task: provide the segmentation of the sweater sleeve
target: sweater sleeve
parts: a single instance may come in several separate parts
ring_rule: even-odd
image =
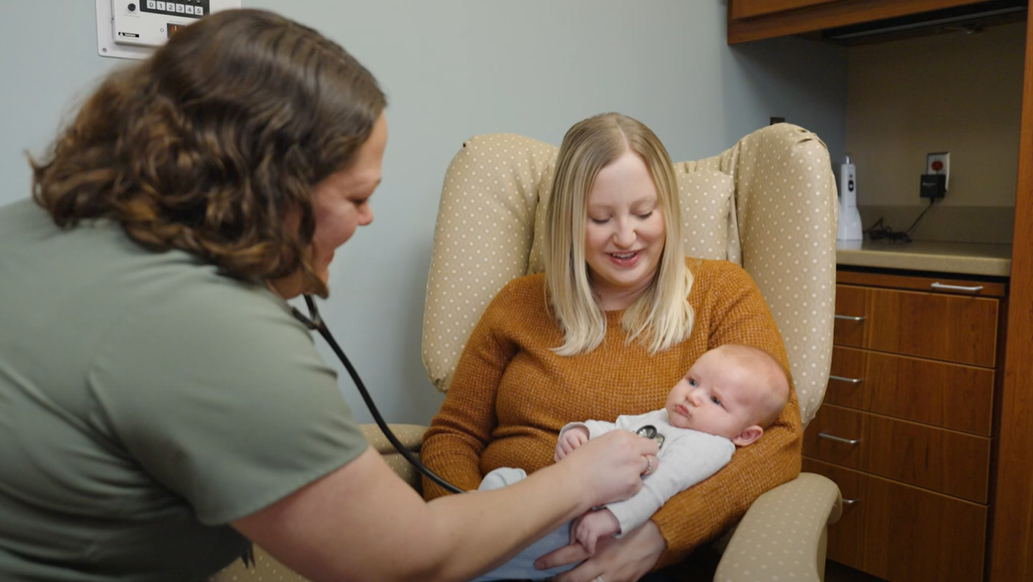
[[[654,515],[652,520],[667,543],[667,548],[656,566],[662,567],[684,559],[696,546],[716,537],[740,519],[755,499],[764,492],[797,476],[800,472],[802,439],[801,421],[795,391],[790,389],[790,398],[778,419],[757,442],[737,450],[728,464],[712,477],[693,487],[674,496]],[[709,317],[696,319],[709,322],[708,334],[708,349],[730,343],[751,345],[767,351],[781,363],[788,374],[788,364],[785,350],[776,325],[757,287],[746,272],[731,263],[712,263],[720,272],[710,278],[716,282],[696,309],[706,309]]]
[[[504,328],[507,312],[506,288],[503,288],[488,306],[466,342],[455,371],[450,388],[438,413],[433,419],[425,435],[421,451],[421,460],[430,469],[459,488],[467,491],[477,489],[482,479],[480,468],[480,456],[491,440],[493,431],[497,424],[495,411],[496,393],[502,376],[516,349],[515,345],[505,337]],[[423,476],[423,494],[427,501],[449,493]]]

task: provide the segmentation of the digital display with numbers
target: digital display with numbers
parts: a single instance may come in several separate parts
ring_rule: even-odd
[[[179,0],[173,1],[151,0],[140,0],[140,11],[149,13],[171,15],[190,18],[199,18],[210,13],[210,0]]]

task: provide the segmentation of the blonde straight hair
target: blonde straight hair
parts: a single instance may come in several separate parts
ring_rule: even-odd
[[[553,351],[560,355],[567,356],[593,351],[606,335],[606,318],[594,295],[585,254],[585,225],[589,193],[598,172],[630,150],[644,160],[657,190],[658,204],[665,222],[664,246],[657,270],[649,287],[627,308],[621,322],[630,342],[639,337],[651,353],[662,351],[688,337],[693,325],[694,313],[687,300],[692,283],[692,274],[686,266],[681,239],[681,214],[675,175],[666,149],[652,131],[637,120],[615,113],[606,113],[586,119],[574,125],[566,134],[558,154],[556,174],[547,211],[543,259],[547,293],[550,306],[564,334],[564,344]]]

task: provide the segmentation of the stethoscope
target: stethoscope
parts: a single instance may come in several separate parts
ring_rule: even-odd
[[[330,346],[348,372],[359,391],[366,405],[377,424],[392,445],[410,464],[436,484],[452,493],[463,493],[463,491],[445,480],[426,467],[404,447],[390,429],[380,414],[360,377],[322,319],[315,302],[310,295],[304,294],[304,299],[309,311],[308,318],[296,308],[292,307],[293,316],[311,330],[318,332]]]

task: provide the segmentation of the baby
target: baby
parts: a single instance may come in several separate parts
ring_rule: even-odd
[[[588,440],[614,429],[630,430],[658,440],[660,461],[655,471],[645,477],[642,490],[627,500],[610,504],[580,517],[571,528],[570,541],[580,543],[591,555],[600,537],[625,533],[644,523],[667,499],[714,474],[729,461],[736,447],[743,447],[755,442],[780,414],[788,399],[789,385],[783,370],[777,361],[764,351],[744,345],[724,345],[704,353],[669,393],[663,409],[636,416],[621,416],[613,423],[594,421],[567,424],[560,433],[555,456],[557,461]]]
[[[567,544],[580,543],[591,555],[602,536],[625,534],[644,523],[671,497],[712,475],[729,462],[735,449],[754,443],[777,418],[788,400],[790,387],[783,368],[772,356],[762,350],[749,346],[729,344],[705,351],[669,393],[664,408],[637,416],[619,416],[614,423],[591,420],[566,425],[560,432],[555,453],[557,461],[590,439],[615,429],[629,430],[656,440],[660,446],[657,466],[643,475],[643,488],[631,498],[588,512],[574,521],[569,530],[564,526],[549,534],[504,564],[480,578],[476,582],[510,579],[543,579],[573,568],[569,565],[537,571],[532,565],[537,558]],[[524,477],[522,469],[500,468],[487,474],[479,489],[491,489],[512,483]]]

